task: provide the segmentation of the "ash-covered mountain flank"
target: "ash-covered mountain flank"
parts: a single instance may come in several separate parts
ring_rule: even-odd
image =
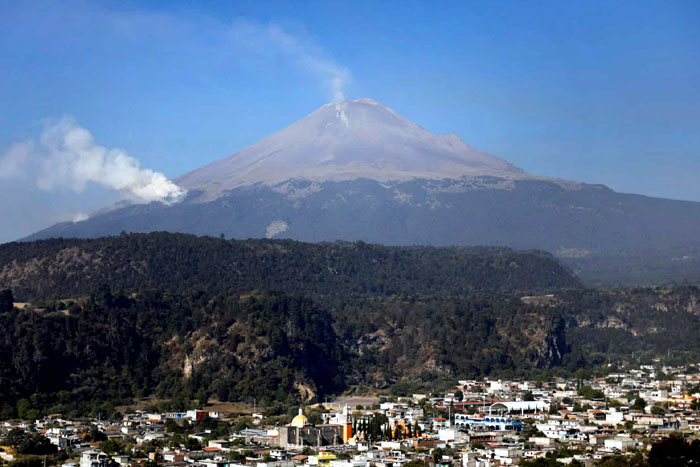
[[[259,237],[289,238],[306,241],[360,240],[391,245],[500,245],[524,249],[537,248],[553,252],[591,283],[650,284],[687,281],[700,282],[700,203],[660,199],[615,192],[606,187],[532,175],[502,159],[475,149],[454,134],[436,135],[370,98],[325,105],[304,118],[237,153],[174,179],[189,195],[178,204],[119,205],[102,211],[81,222],[61,223],[30,236],[26,240],[54,237],[96,237],[127,232],[169,231],[240,238]]]
[[[478,151],[464,142],[455,134],[441,136],[433,134],[370,98],[333,104],[326,104],[305,118],[243,150],[231,156],[212,163],[176,179],[177,184],[191,191],[201,191],[197,201],[210,201],[235,188],[260,184],[273,186],[289,180],[301,179],[319,183],[366,179],[384,182],[393,182],[420,179],[459,179],[463,177],[488,176],[511,180],[529,177],[524,171],[501,159]]]

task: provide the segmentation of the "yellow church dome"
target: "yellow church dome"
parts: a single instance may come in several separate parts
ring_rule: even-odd
[[[303,427],[307,425],[308,425],[308,421],[307,417],[303,415],[303,411],[300,407],[298,415],[294,417],[290,425],[290,426],[297,427]]]

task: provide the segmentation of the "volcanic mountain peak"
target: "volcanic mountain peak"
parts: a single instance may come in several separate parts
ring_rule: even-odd
[[[96,237],[127,232],[168,231],[239,238],[280,237],[311,242],[347,240],[396,245],[500,245],[523,249],[540,248],[560,256],[568,265],[590,281],[641,285],[698,282],[700,267],[700,204],[617,193],[603,186],[535,176],[464,143],[456,134],[436,135],[371,99],[361,99],[324,105],[305,118],[235,154],[178,178],[175,182],[190,193],[184,201],[170,205],[121,203],[79,222],[63,222],[32,235],[25,240],[58,237]]]
[[[199,201],[214,200],[227,191],[238,187],[257,184],[272,185],[291,179],[303,179],[315,181],[344,181],[362,178],[385,182],[417,179],[458,179],[464,177],[491,176],[509,179],[534,178],[517,167],[499,158],[479,151],[462,141],[456,134],[436,135],[372,99],[365,98],[324,105],[306,117],[237,153],[184,175],[174,181],[189,191],[199,191],[203,193]]]

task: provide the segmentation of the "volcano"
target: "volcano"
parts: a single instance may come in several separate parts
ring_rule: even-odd
[[[290,180],[306,180],[320,182],[365,179],[387,182],[405,181],[415,179],[459,179],[463,177],[489,176],[507,179],[528,178],[524,171],[501,159],[479,151],[465,143],[455,134],[441,136],[433,134],[372,99],[359,99],[335,104],[326,104],[311,114],[286,128],[233,155],[191,172],[175,180],[177,184],[189,190],[204,192],[196,198],[201,201],[216,199],[228,190],[258,184],[273,185]]]
[[[262,237],[287,238],[313,242],[343,240],[399,245],[499,245],[522,249],[544,249],[559,257],[590,283],[641,284],[700,281],[700,203],[662,199],[615,192],[607,187],[533,175],[508,162],[470,146],[454,134],[436,135],[370,98],[327,104],[295,123],[226,158],[211,163],[174,180],[188,195],[178,204],[122,204],[105,209],[80,222],[61,223],[34,234],[24,240],[58,237],[96,237],[127,232],[169,231],[240,238]]]

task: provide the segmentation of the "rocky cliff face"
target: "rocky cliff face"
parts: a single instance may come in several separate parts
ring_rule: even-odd
[[[19,399],[33,397],[47,413],[103,410],[107,401],[123,403],[125,399],[153,394],[163,398],[246,400],[252,396],[270,403],[309,401],[357,387],[387,389],[398,392],[435,387],[436,382],[489,375],[506,378],[550,368],[573,371],[617,360],[650,361],[655,358],[681,362],[696,361],[700,356],[699,290],[695,288],[622,290],[618,291],[570,290],[543,297],[484,294],[411,296],[407,295],[384,295],[338,296],[320,302],[279,293],[209,294],[195,288],[185,292],[179,289],[113,294],[103,286],[86,297],[75,297],[66,309],[53,309],[55,302],[0,312],[0,354],[8,364],[0,366],[0,413],[11,417]]]
[[[685,359],[695,359],[700,353],[700,312],[698,305],[700,290],[695,287],[678,287],[670,289],[640,288],[606,291],[569,291],[558,296],[558,301],[553,307],[565,320],[565,334],[571,352],[561,361],[565,365],[571,365],[582,359],[598,358],[626,360],[630,358],[649,359],[655,356],[677,357],[681,363]]]

